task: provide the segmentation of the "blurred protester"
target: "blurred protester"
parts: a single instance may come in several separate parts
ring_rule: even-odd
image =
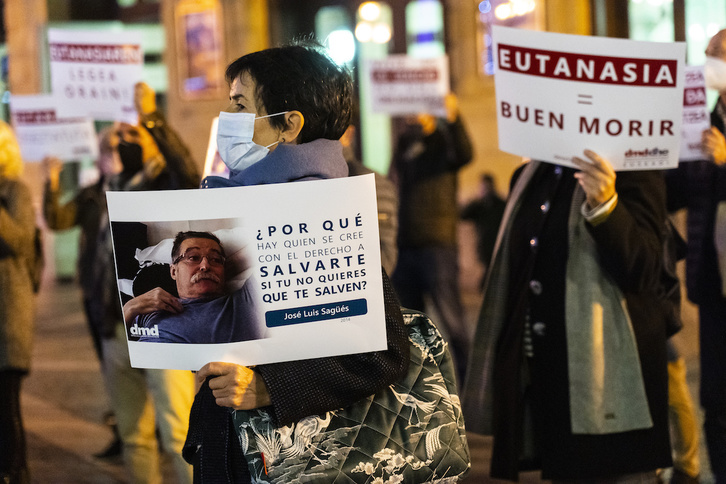
[[[139,116],[139,125],[146,129],[140,131],[140,136],[144,136],[144,131],[149,133],[153,139],[153,144],[135,141],[143,146],[145,172],[154,169],[160,170],[159,175],[151,176],[148,172],[146,180],[138,179],[132,181],[130,189],[139,190],[156,190],[198,188],[201,177],[199,169],[188,148],[176,131],[169,126],[164,116],[157,108],[155,91],[147,84],[139,81],[135,87],[135,106]],[[134,146],[128,154],[138,164],[139,149]],[[122,142],[121,149],[126,150]],[[162,169],[157,166],[163,164]]]
[[[493,254],[484,289],[483,304],[462,397],[467,430],[494,436],[491,476],[516,481],[519,471],[541,469],[542,478],[556,482],[656,482],[656,469],[672,466],[668,424],[668,385],[666,360],[667,310],[661,299],[661,280],[666,213],[665,186],[662,173],[655,171],[614,172],[609,162],[591,151],[585,151],[585,159],[572,158],[577,170],[532,160],[516,170],[499,235],[503,241]]]
[[[339,140],[350,123],[353,86],[349,73],[339,67],[315,46],[295,45],[261,51],[242,56],[227,67],[226,76],[230,89],[230,104],[226,112],[221,113],[218,141],[222,158],[231,171],[230,180],[209,176],[203,183],[204,187],[241,186],[345,177],[348,171]],[[232,433],[239,429],[233,424],[234,414],[230,409],[248,410],[268,406],[277,426],[289,425],[305,417],[345,407],[386,387],[404,375],[408,364],[408,338],[396,297],[384,271],[383,280],[388,349],[383,351],[260,365],[250,368],[230,363],[210,362],[196,373],[197,384],[201,386],[195,399],[185,454],[195,465],[195,481],[214,484],[223,482],[250,483],[252,479],[242,455],[241,441]]]
[[[493,252],[499,226],[504,212],[505,202],[497,193],[493,176],[486,172],[481,178],[479,198],[466,205],[462,211],[461,218],[474,224],[477,234],[477,255],[482,265],[487,269]]]
[[[62,161],[55,157],[46,157],[43,162],[47,177],[44,194],[44,215],[48,228],[58,231],[80,226],[80,238],[78,256],[78,278],[82,290],[84,310],[92,339],[99,361],[102,361],[101,335],[101,322],[92,320],[91,307],[93,303],[91,296],[94,284],[94,271],[93,262],[96,256],[96,247],[102,215],[106,208],[105,192],[112,177],[121,172],[122,165],[109,144],[112,128],[106,128],[99,135],[99,159],[97,164],[100,175],[99,180],[92,185],[83,188],[70,200],[65,203],[61,203],[60,175],[63,167]]]
[[[125,464],[133,483],[161,483],[160,458],[156,433],[157,425],[163,447],[170,455],[179,483],[192,483],[192,469],[184,460],[181,453],[188,427],[188,417],[194,393],[193,377],[188,371],[137,369],[130,366],[125,324],[119,299],[110,230],[107,211],[104,206],[96,254],[93,317],[103,322],[105,334],[112,335],[102,340],[104,376],[122,441]],[[123,170],[109,181],[110,190],[150,190],[196,188],[199,184],[199,176],[196,166],[186,155],[187,151],[177,136],[169,135],[170,127],[160,121],[149,131],[146,127],[125,124],[115,125],[110,137],[110,144],[121,163]],[[137,85],[135,101],[142,121],[150,113],[156,113],[155,104],[144,106],[141,102],[148,89]]]
[[[93,298],[97,281],[95,275],[95,262],[97,258],[97,242],[101,228],[101,220],[105,220],[106,202],[105,194],[110,182],[122,169],[121,162],[109,143],[112,130],[110,126],[99,133],[99,154],[98,167],[101,176],[96,183],[83,188],[70,200],[65,203],[61,203],[60,175],[63,165],[58,158],[48,157],[43,160],[47,178],[44,194],[44,216],[48,227],[53,230],[66,230],[76,226],[80,227],[80,236],[77,271],[82,293],[83,305],[89,330],[99,362],[103,366],[102,339],[114,336],[102,319],[93,316],[100,312],[93,309],[97,302]],[[111,458],[121,454],[121,442],[112,411],[104,416],[114,435],[114,439],[104,450],[95,455],[100,458]]]
[[[399,252],[398,263],[391,279],[403,307],[425,311],[425,296],[430,297],[438,316],[444,335],[448,337],[460,377],[465,372],[470,336],[465,322],[459,287],[457,228],[459,213],[457,202],[457,172],[473,159],[472,147],[460,116],[456,97],[452,94],[446,98],[447,118],[438,119],[425,113],[407,120],[408,127],[399,140],[393,158],[391,178],[397,182],[399,193],[399,223],[398,242]]]
[[[668,207],[671,212],[684,208],[688,209],[687,226],[686,284],[688,298],[699,307],[700,357],[700,402],[704,412],[704,431],[711,467],[717,482],[726,482],[726,271],[726,244],[726,154],[726,140],[723,135],[726,122],[726,30],[721,30],[712,37],[706,49],[705,75],[707,87],[718,91],[720,96],[711,115],[711,128],[702,134],[702,148],[706,159],[680,164],[678,168],[667,172]]]
[[[35,256],[35,217],[30,191],[20,179],[22,164],[20,149],[11,128],[7,123],[0,121],[0,482],[11,484],[28,484],[30,480],[27,463],[25,434],[21,417],[20,396],[21,379],[29,372],[34,325],[35,307],[33,286],[30,269]]]
[[[349,176],[353,176],[374,173],[378,213],[381,260],[382,265],[388,274],[393,274],[396,265],[398,253],[397,241],[398,225],[398,197],[395,184],[384,176],[364,166],[357,158],[355,148],[356,130],[355,126],[351,124],[340,139],[343,149],[343,155],[348,166]]]

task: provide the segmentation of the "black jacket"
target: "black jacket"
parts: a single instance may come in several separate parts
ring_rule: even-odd
[[[516,480],[519,471],[529,468],[541,469],[543,479],[573,479],[602,478],[651,470],[671,465],[667,407],[666,321],[658,293],[661,271],[663,226],[665,218],[665,189],[661,172],[619,172],[616,181],[619,203],[604,222],[587,228],[596,243],[601,265],[623,293],[635,335],[649,408],[655,426],[649,429],[601,435],[576,435],[571,432],[569,396],[568,355],[565,322],[566,264],[568,256],[568,221],[575,182],[573,170],[542,163],[523,194],[521,206],[512,221],[507,271],[509,278],[502,332],[499,336],[495,357],[488,361],[481,351],[489,334],[478,330],[470,360],[469,373],[463,394],[468,430],[481,433],[479,411],[485,406],[478,388],[486,387],[492,394],[494,447],[491,469],[492,477]],[[525,463],[520,462],[525,421],[524,410],[526,402],[532,413],[533,430],[526,433],[535,437],[536,460]],[[525,322],[530,319],[532,358],[524,355]],[[485,382],[483,367],[492,364],[492,383]],[[502,287],[497,281],[489,280],[486,291]]]
[[[393,158],[392,177],[397,181],[399,189],[399,221],[398,244],[400,248],[445,247],[456,247],[457,239],[456,234],[459,215],[457,200],[457,171],[472,160],[473,153],[471,144],[461,119],[451,123],[439,122],[436,131],[426,137],[415,131],[406,132],[400,139]]]
[[[715,217],[718,203],[726,198],[726,165],[718,166],[708,159],[681,163],[676,170],[669,170],[666,174],[668,210],[673,212],[684,208],[688,210],[687,228],[686,282],[688,298],[696,304],[702,305],[722,300],[721,280],[714,238]],[[711,115],[711,124],[724,134],[724,123],[714,109]]]

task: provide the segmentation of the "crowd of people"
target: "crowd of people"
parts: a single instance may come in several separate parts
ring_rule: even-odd
[[[268,409],[279,429],[310,416],[350,406],[401,379],[407,373],[409,350],[401,307],[429,312],[446,338],[454,357],[467,431],[493,436],[491,477],[516,481],[521,471],[536,470],[552,482],[659,483],[661,469],[674,467],[672,483],[699,482],[698,430],[681,360],[672,351],[674,302],[663,295],[669,212],[688,208],[686,279],[688,297],[700,307],[701,402],[706,442],[715,482],[726,482],[726,288],[726,242],[726,180],[722,169],[726,161],[726,80],[708,74],[726,64],[726,30],[715,35],[708,46],[707,80],[721,95],[712,114],[712,128],[703,133],[703,159],[664,173],[656,170],[616,172],[607,159],[587,149],[566,167],[532,159],[516,169],[505,201],[498,195],[492,174],[482,174],[480,198],[460,207],[458,200],[458,174],[475,156],[454,95],[446,99],[446,117],[424,114],[406,119],[392,159],[390,180],[377,175],[387,350],[250,367],[214,360],[195,371],[134,369],[129,364],[127,326],[156,324],[166,342],[230,342],[256,338],[262,324],[258,320],[249,335],[226,325],[230,318],[207,318],[217,305],[256,320],[249,284],[230,295],[224,292],[226,254],[220,239],[208,232],[179,232],[170,255],[172,287],[154,289],[120,303],[105,195],[107,191],[206,189],[339,178],[370,172],[355,159],[352,76],[313,45],[304,44],[263,50],[240,57],[226,68],[230,104],[220,116],[219,150],[230,176],[202,179],[187,147],[158,111],[153,91],[143,82],[135,87],[139,125],[115,123],[100,132],[99,182],[80,190],[70,201],[61,202],[60,160],[47,158],[43,214],[49,229],[81,228],[78,272],[87,324],[102,369],[120,448],[132,482],[161,483],[159,442],[172,457],[178,482],[254,482],[245,462],[233,458],[246,450],[232,426],[234,410]],[[19,399],[21,380],[29,369],[34,311],[35,218],[28,188],[20,181],[21,155],[9,125],[0,122],[0,456],[0,482],[29,483]],[[462,220],[475,223],[479,261],[485,269],[480,314],[472,335],[464,314],[459,287],[457,226]]]

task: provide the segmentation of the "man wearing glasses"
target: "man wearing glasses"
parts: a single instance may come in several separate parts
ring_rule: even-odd
[[[146,297],[155,297],[153,313],[138,309],[130,332],[137,332],[141,341],[172,343],[194,343],[203,344],[245,341],[264,337],[264,325],[260,309],[252,292],[253,285],[245,283],[242,287],[230,294],[225,293],[225,253],[220,241],[213,233],[189,231],[177,233],[172,250],[171,278],[175,281],[179,299],[160,289],[154,290],[155,294],[142,295],[139,303]]]

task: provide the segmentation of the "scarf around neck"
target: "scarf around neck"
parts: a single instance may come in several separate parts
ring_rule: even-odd
[[[565,317],[567,342],[571,427],[573,434],[605,434],[653,427],[644,385],[637,345],[624,295],[600,264],[596,244],[586,227],[580,208],[586,197],[579,183],[574,192],[568,221],[569,249],[566,271]]]
[[[348,168],[342,153],[342,144],[338,141],[323,139],[318,139],[311,142],[296,145],[282,144],[260,161],[239,172],[231,172],[229,179],[216,176],[206,177],[202,183],[202,188],[214,188],[234,186],[247,186],[308,180],[339,178],[348,176]]]

